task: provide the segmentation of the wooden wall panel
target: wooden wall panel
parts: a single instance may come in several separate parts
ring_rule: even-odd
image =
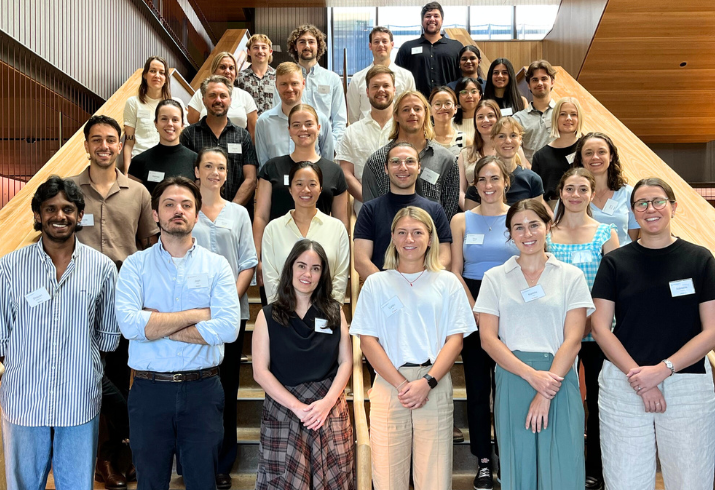
[[[517,72],[524,66],[528,66],[533,61],[538,60],[543,58],[542,41],[518,41],[476,41],[476,43],[491,62],[497,58],[506,58],[510,60]],[[486,75],[490,65],[483,62],[481,67]]]
[[[276,66],[285,61],[293,61],[287,51],[287,38],[296,27],[303,24],[313,24],[327,35],[327,10],[323,8],[301,7],[292,7],[288,8],[255,8],[254,24],[256,32],[266,34],[271,40],[274,45],[280,45],[281,53],[274,49],[272,66]],[[327,66],[327,54],[319,60],[321,66]]]

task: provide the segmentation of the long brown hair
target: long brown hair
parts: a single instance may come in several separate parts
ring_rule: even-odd
[[[585,178],[588,182],[591,190],[593,193],[595,190],[595,180],[593,174],[588,170],[583,167],[573,167],[564,173],[557,187],[557,194],[560,198],[562,192],[565,186],[567,179],[573,176],[577,176]],[[554,227],[559,224],[565,213],[565,205],[561,202],[554,218]],[[592,216],[590,205],[586,209],[587,215]]]
[[[162,100],[171,98],[169,69],[168,64],[164,58],[156,56],[151,56],[146,61],[142,72],[142,76],[140,86],[138,92],[138,98],[142,104],[146,104],[147,100],[148,84],[145,75],[149,72],[151,63],[153,61],[158,61],[163,64],[165,72],[165,81],[162,90],[162,94],[161,96]]]
[[[608,145],[611,158],[607,171],[607,184],[609,189],[614,191],[618,190],[627,184],[627,180],[623,173],[619,157],[617,148],[609,136],[600,132],[590,132],[582,137],[577,144],[573,164],[574,167],[583,167],[582,157],[581,155],[583,147],[588,140],[593,139],[602,139]]]
[[[501,117],[501,110],[496,102],[491,99],[486,99],[482,98],[476,106],[473,118],[475,130],[475,135],[473,143],[468,152],[467,157],[470,162],[478,159],[484,156],[482,153],[484,146],[484,141],[477,128],[477,123],[476,119],[477,113],[482,107],[487,107],[494,111],[498,122]]]

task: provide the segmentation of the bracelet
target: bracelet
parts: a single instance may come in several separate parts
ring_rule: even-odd
[[[396,387],[396,390],[399,391],[402,386],[406,383],[408,383],[408,380],[406,379]]]

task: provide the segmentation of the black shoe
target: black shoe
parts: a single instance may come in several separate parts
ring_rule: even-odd
[[[453,426],[453,442],[459,443],[464,442],[464,436],[460,429],[455,426]]]
[[[493,490],[493,481],[491,469],[487,467],[480,467],[474,481],[473,485],[475,490]]]
[[[587,476],[585,482],[585,490],[603,490],[603,482],[601,478],[591,476]]]
[[[230,489],[232,484],[231,478],[230,475],[226,474],[218,474],[216,477],[216,481],[217,489],[222,490]]]

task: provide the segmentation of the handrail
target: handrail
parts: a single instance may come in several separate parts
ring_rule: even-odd
[[[356,456],[357,490],[372,490],[371,452],[369,434],[365,405],[363,377],[363,356],[360,346],[360,341],[358,337],[353,337],[353,363],[352,386],[354,419],[357,444]],[[359,276],[354,267],[354,247],[351,248],[350,292],[351,298],[351,319],[355,312],[360,286]],[[353,210],[353,198],[349,196],[348,203],[350,214],[350,236],[352,237],[356,219],[356,215]]]
[[[247,42],[247,29],[227,29],[224,33],[221,38],[196,74],[191,83],[194,90],[198,90],[204,79],[211,75],[210,68],[214,58],[219,52],[229,52],[235,55],[240,51],[244,50]],[[238,64],[237,71],[241,70],[245,62],[245,56],[242,57],[236,56]]]

